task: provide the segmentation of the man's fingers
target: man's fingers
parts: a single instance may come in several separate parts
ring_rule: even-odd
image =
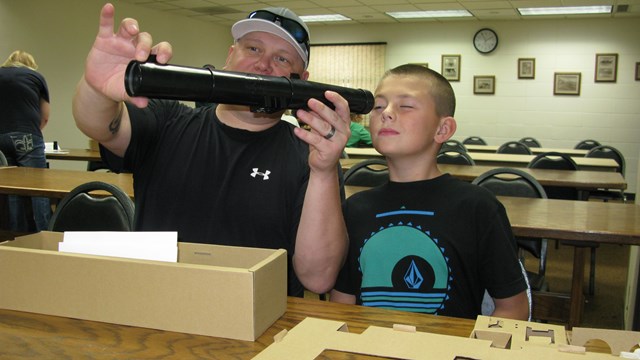
[[[350,111],[348,102],[341,96],[336,92],[330,91],[326,91],[324,96],[334,104],[336,113],[340,116],[341,119],[350,119]]]
[[[110,37],[113,35],[114,27],[114,18],[115,10],[112,4],[108,3],[103,6],[100,14],[100,18],[98,36],[101,37]]]
[[[156,55],[156,61],[159,63],[164,64],[169,62],[172,56],[172,47],[170,43],[166,42],[160,42],[151,49],[152,54]]]
[[[139,33],[135,39],[135,43],[136,49],[135,56],[136,60],[141,61],[146,61],[148,58],[152,48],[152,38],[150,34],[146,32]]]

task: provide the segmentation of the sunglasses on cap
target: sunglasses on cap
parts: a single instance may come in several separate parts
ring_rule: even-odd
[[[276,23],[285,30],[299,43],[305,45],[308,52],[309,46],[309,37],[307,32],[302,25],[295,21],[270,12],[265,10],[258,10],[251,13],[248,17],[248,19],[260,19],[265,20]]]

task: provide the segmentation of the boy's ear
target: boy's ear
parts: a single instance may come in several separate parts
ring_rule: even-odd
[[[456,132],[457,126],[455,119],[452,117],[445,117],[440,120],[440,124],[437,129],[435,136],[435,141],[439,143],[443,143],[450,139]]]

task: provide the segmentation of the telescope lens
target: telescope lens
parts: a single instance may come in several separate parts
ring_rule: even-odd
[[[137,96],[142,82],[142,69],[140,63],[133,61],[129,63],[125,72],[125,85],[126,91],[129,96]]]

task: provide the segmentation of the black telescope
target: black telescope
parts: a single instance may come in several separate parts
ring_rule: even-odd
[[[159,64],[152,61],[143,62],[131,61],[127,67],[125,75],[125,89],[130,96],[140,96],[152,98],[207,102],[249,106],[252,112],[271,113],[287,109],[308,109],[307,102],[310,98],[314,98],[333,108],[333,104],[325,98],[324,92],[330,90],[338,93],[348,101],[351,113],[362,114],[369,113],[373,107],[374,101],[372,93],[366,90],[349,88],[285,77],[272,76],[166,64]]]

